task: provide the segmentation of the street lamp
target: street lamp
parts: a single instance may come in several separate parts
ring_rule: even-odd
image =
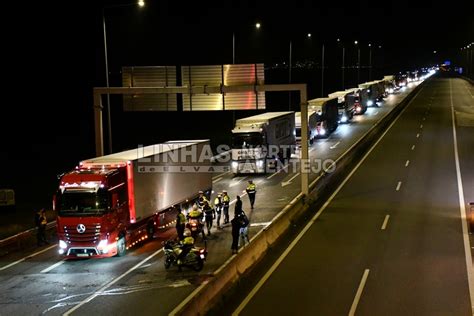
[[[134,6],[138,4],[139,7],[144,7],[146,3],[142,0],[140,0],[136,3],[124,4],[118,5],[104,6],[102,9],[102,19],[103,29],[104,49],[105,61],[106,83],[106,87],[109,88],[109,78],[108,61],[108,57],[106,28],[105,9],[115,8],[120,7]],[[112,144],[112,137],[111,116],[110,99],[110,95],[111,94],[107,93],[107,114],[108,132],[108,136],[109,154],[113,153]]]
[[[344,85],[345,73],[345,47],[343,43],[342,44],[342,63],[341,67],[342,75],[342,90],[344,90],[345,84]],[[340,38],[337,38],[337,42],[339,43],[341,42]]]
[[[236,54],[235,34],[235,30],[232,35],[232,64],[235,64]],[[257,30],[261,28],[261,23],[257,22],[255,25],[255,27]]]
[[[358,40],[354,41],[354,43],[357,47],[357,56],[358,54],[357,61],[357,84],[361,83],[360,82],[360,47],[358,45],[358,41],[356,41]]]
[[[369,45],[369,81],[371,80],[372,72],[372,46],[369,42],[368,47]]]

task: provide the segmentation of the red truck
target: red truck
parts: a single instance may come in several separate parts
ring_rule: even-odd
[[[196,141],[172,141],[86,160],[81,162],[77,168],[61,176],[59,188],[54,197],[54,208],[58,212],[57,229],[59,244],[59,253],[67,258],[86,257],[106,257],[124,255],[127,249],[145,240],[153,238],[155,234],[172,225],[176,217],[178,209],[189,210],[197,199],[199,191],[203,191],[209,198],[212,188],[212,173],[208,171],[211,165],[210,158],[203,153],[209,148],[209,140],[198,140]]]

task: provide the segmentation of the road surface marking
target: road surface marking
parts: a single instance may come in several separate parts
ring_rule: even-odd
[[[50,271],[59,266],[65,262],[65,259],[62,260],[54,264],[47,268],[42,270],[40,273],[46,273]]]
[[[399,191],[402,184],[402,183],[403,182],[399,181],[396,188],[396,191]]]
[[[466,88],[470,94],[472,98],[474,98],[474,94],[473,96],[470,90],[467,85],[466,83],[465,85]]]
[[[220,177],[216,179],[212,182],[215,183],[216,183],[222,180],[222,177]]]
[[[411,161],[407,160],[405,166],[405,167],[409,167],[408,166],[410,162]]]
[[[467,221],[462,180],[459,159],[457,140],[457,136],[455,124],[455,117],[453,100],[452,95],[452,84],[451,79],[449,80],[450,86],[450,98],[452,119],[452,123],[454,146],[454,151],[455,161],[457,180],[459,200],[459,205],[461,218],[461,222],[463,234],[464,247],[466,260],[466,265],[471,303],[471,312],[474,312],[474,281],[472,269],[472,258],[470,249],[469,232],[467,228]]]
[[[88,303],[107,289],[135,270],[142,266],[145,263],[163,251],[162,247],[160,249],[156,251],[146,258],[141,261],[121,275],[110,282],[106,284],[93,294],[88,297],[84,300],[80,302],[76,306],[69,310],[64,313],[63,316],[71,315],[71,314],[82,306]]]
[[[382,225],[381,230],[385,230],[387,226],[389,218],[390,218],[390,215],[386,215],[384,221]]]
[[[365,269],[364,273],[363,275],[355,297],[350,310],[349,312],[349,316],[354,316],[360,299],[364,288],[370,271],[369,269]]]
[[[380,112],[378,111],[377,111],[372,114],[375,115],[376,115]]]
[[[423,127],[422,123],[420,126],[420,129],[424,128]]]
[[[419,138],[420,134],[418,133],[417,132],[416,138]]]
[[[289,164],[288,164],[276,172],[266,178],[266,179],[270,179],[281,172],[283,170],[289,167]]]
[[[230,171],[228,171],[217,175],[211,178],[213,179],[213,180],[217,178],[221,177],[226,174],[230,173]]]
[[[238,200],[236,199],[232,200],[229,204],[229,206],[233,204]],[[247,192],[243,192],[243,194],[239,196],[241,197],[241,198],[246,195],[247,195]]]
[[[329,148],[332,149],[333,149],[337,147],[340,142],[341,141],[338,142],[334,145]]]
[[[232,314],[232,316],[238,316],[240,313],[255,295],[267,280],[278,267],[303,236],[309,229],[335,197],[370,154],[393,126],[416,97],[423,89],[423,86],[406,106],[398,115],[375,143],[366,153],[358,163],[318,211],[298,235],[286,249],[282,255],[277,260],[242,302]],[[180,310],[179,306],[170,314]],[[185,300],[190,300],[193,294],[192,294]]]
[[[265,222],[255,223],[251,223],[250,225],[251,227],[258,226],[267,226],[272,223],[271,221],[269,222]]]
[[[296,178],[296,177],[300,175],[300,172],[297,173],[287,181],[283,181],[281,182],[281,186],[283,187],[291,183],[292,180]]]
[[[35,256],[42,253],[47,251],[57,246],[58,245],[54,244],[42,250],[27,256],[20,259],[14,262],[4,266],[0,268],[0,271],[4,270],[17,264]]]
[[[412,145],[411,150],[413,151],[415,149],[415,145]]]

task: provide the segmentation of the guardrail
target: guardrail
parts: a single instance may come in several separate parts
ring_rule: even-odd
[[[20,249],[29,246],[36,244],[36,238],[37,228],[33,228],[28,230],[27,230],[1,240],[0,241],[0,255],[4,255],[14,250]],[[46,229],[47,233],[48,233],[56,228],[56,221],[53,221],[47,224]]]
[[[296,221],[314,204],[321,203],[320,198],[328,194],[334,186],[338,185],[360,159],[377,140],[381,134],[401,112],[419,91],[424,84],[424,82],[416,87],[411,93],[380,120],[373,125],[366,133],[336,160],[335,170],[331,173],[323,172],[311,183],[309,196],[305,197],[300,193],[282,210],[278,214],[269,225],[254,236],[247,247],[240,249],[238,254],[231,257],[217,270],[213,273],[214,277],[197,288],[178,306],[169,315],[204,315],[222,300],[227,290],[231,288],[240,277],[252,269],[265,255],[270,247],[274,246]]]

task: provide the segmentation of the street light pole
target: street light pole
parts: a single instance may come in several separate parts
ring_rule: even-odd
[[[361,83],[360,82],[360,48],[358,45],[358,55],[357,70],[357,84]]]
[[[106,82],[106,87],[109,88],[109,76],[108,63],[107,42],[106,29],[105,12],[105,8],[102,9],[103,30],[104,46],[105,60]],[[111,121],[110,100],[110,95],[111,94],[107,93],[107,116],[108,136],[109,154],[113,153],[112,148],[112,134]]]
[[[369,46],[369,81],[371,80],[372,74],[372,51],[371,44],[367,45]]]
[[[289,82],[291,85],[291,80],[292,62],[292,42],[290,39],[289,46]],[[291,111],[291,91],[289,91],[289,111]]]
[[[342,68],[341,66],[342,70],[342,90],[346,89],[345,88],[345,81],[344,83],[345,79],[345,48],[343,45],[342,50]]]
[[[232,61],[233,59],[232,63],[235,64],[235,32],[233,32],[232,44],[233,46]]]
[[[322,48],[322,61],[321,78],[321,97],[324,97],[324,76],[325,60],[324,61],[325,55],[325,47],[323,43]]]

